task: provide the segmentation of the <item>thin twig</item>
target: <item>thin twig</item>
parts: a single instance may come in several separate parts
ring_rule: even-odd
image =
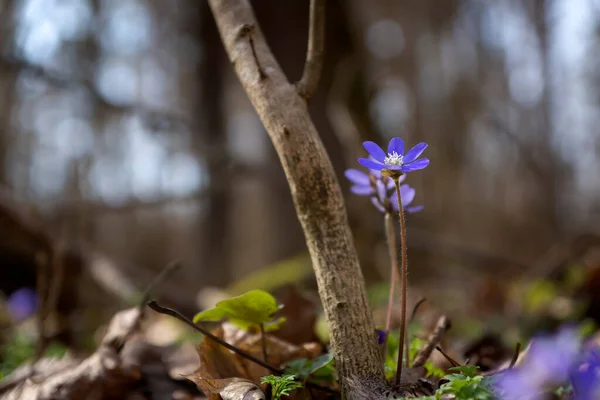
[[[512,369],[515,365],[517,361],[520,354],[521,344],[520,342],[517,342],[514,354],[512,358],[508,367],[508,369]]]
[[[394,302],[394,298],[397,276],[398,278],[398,264],[396,246],[396,241],[392,218],[393,217],[391,213],[386,213],[384,218],[385,230],[387,238],[391,267],[391,271],[390,286],[387,311],[385,329],[385,335],[382,350],[383,361],[385,362],[387,351],[387,346],[388,338],[391,327],[392,311]]]
[[[156,288],[170,277],[170,275],[182,266],[181,262],[179,260],[175,260],[166,265],[152,280],[147,286],[143,293],[141,300],[137,306],[142,314],[152,294],[152,293]]]
[[[150,308],[157,312],[168,315],[178,319],[194,329],[200,332],[206,336],[229,350],[275,373],[283,374],[283,370],[264,361],[228,343],[224,340],[214,335],[204,328],[196,324],[192,321],[175,310],[161,306],[155,301],[151,301],[147,303]]]
[[[159,313],[171,316],[183,322],[190,327],[206,336],[220,345],[237,354],[267,369],[272,372],[280,375],[284,374],[284,370],[266,362],[230,344],[224,340],[214,335],[204,328],[196,324],[192,321],[175,310],[165,307],[160,306],[156,301],[151,301],[147,303],[150,308]],[[332,394],[339,394],[339,392],[312,382],[307,382],[306,385]]]
[[[445,316],[441,316],[438,320],[436,326],[432,332],[429,336],[425,345],[421,348],[417,354],[413,363],[413,367],[419,367],[424,366],[436,346],[439,345],[444,334],[450,327],[450,323],[449,319]]]
[[[123,349],[125,345],[135,332],[137,332],[141,325],[141,321],[146,317],[146,305],[150,299],[153,291],[161,284],[176,270],[181,267],[181,263],[178,261],[173,261],[166,265],[152,280],[147,286],[144,291],[141,299],[138,305],[138,309],[139,313],[137,317],[137,321],[131,326],[130,330],[126,333],[121,341],[116,348],[117,353],[120,353]]]
[[[435,349],[441,353],[446,359],[448,361],[452,364],[453,367],[458,367],[462,365],[459,363],[442,350],[443,349],[439,346],[436,346]]]
[[[412,323],[420,306],[428,300],[424,297],[422,297],[422,298],[418,300],[416,304],[414,305],[409,321],[409,323]]]
[[[263,356],[264,361],[268,363],[267,348],[266,337],[265,332],[264,325],[262,322],[260,325],[261,336],[261,340]]]
[[[316,91],[320,77],[323,63],[325,42],[325,10],[326,0],[311,0],[310,5],[309,28],[308,42],[306,58],[303,74],[297,85],[298,93],[308,102]]]
[[[395,184],[399,210],[400,233],[401,241],[401,262],[402,270],[400,271],[402,284],[401,287],[401,319],[397,368],[395,379],[395,387],[399,386],[401,381],[403,355],[404,351],[406,324],[406,312],[407,306],[406,302],[407,280],[407,256],[406,233],[404,214],[400,189],[399,177],[394,175],[393,179]],[[409,351],[407,351],[406,357],[408,362],[409,356]]]

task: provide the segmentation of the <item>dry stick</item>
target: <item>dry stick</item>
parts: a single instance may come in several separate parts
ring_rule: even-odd
[[[459,363],[442,350],[440,346],[439,345],[434,348],[438,351],[451,363],[453,367],[458,367],[462,365]]]
[[[520,342],[517,342],[514,354],[512,358],[508,367],[508,369],[512,369],[515,365],[517,361],[520,354],[521,344]]]
[[[181,262],[179,260],[175,260],[166,265],[152,280],[147,286],[143,293],[140,303],[138,305],[140,312],[144,311],[147,304],[153,291],[161,284],[170,277],[170,275],[182,266]]]
[[[331,345],[343,394],[349,394],[353,389],[350,385],[350,380],[368,380],[383,385],[385,377],[381,355],[374,333],[375,328],[366,293],[365,283],[352,237],[341,188],[332,164],[321,139],[310,117],[305,99],[299,95],[296,86],[289,82],[270,49],[258,23],[248,0],[208,0],[229,58],[242,86],[264,125],[276,150],[289,184],[297,215],[302,227],[312,262],[331,339]],[[251,47],[247,35],[240,35],[245,25],[253,26]],[[256,64],[257,57],[267,77],[261,80]]]
[[[297,84],[298,93],[308,102],[316,91],[320,77],[323,63],[325,40],[325,10],[326,0],[311,0],[310,5],[309,28],[309,34],[306,58],[303,74],[300,80]]]
[[[398,268],[395,233],[392,218],[392,213],[386,212],[384,219],[386,236],[387,238],[389,252],[391,267],[391,271],[390,286],[387,311],[385,329],[385,335],[382,349],[382,353],[384,364],[386,359],[388,338],[391,327],[391,321],[395,290]]]
[[[171,262],[164,267],[152,280],[146,287],[138,305],[139,316],[137,317],[138,321],[132,325],[131,329],[126,334],[121,342],[116,346],[117,353],[121,352],[127,342],[131,337],[140,327],[140,322],[145,316],[146,305],[150,299],[153,291],[168,278],[169,278],[172,273],[181,267],[181,262],[177,260]]]
[[[283,375],[285,371],[284,370],[266,362],[230,344],[224,340],[214,335],[204,328],[196,324],[192,321],[175,310],[161,306],[154,300],[147,303],[148,307],[159,313],[171,316],[183,322],[187,325],[224,347],[233,352],[263,367],[276,374]],[[339,394],[337,391],[311,382],[306,382],[306,386],[310,387],[334,394]]]
[[[212,340],[239,355],[277,374],[284,374],[283,370],[264,361],[230,344],[224,340],[214,335],[204,328],[198,325],[175,310],[161,306],[154,300],[147,303],[148,307],[159,313],[168,315],[178,319],[194,329],[200,332]]]
[[[424,297],[422,297],[422,298],[418,300],[416,304],[414,305],[413,310],[409,319],[409,323],[412,323],[420,306],[425,302],[428,300]]]
[[[429,336],[426,343],[419,351],[416,356],[412,366],[415,367],[422,367],[427,361],[431,355],[436,346],[439,345],[444,334],[451,326],[449,319],[445,316],[441,316],[438,320],[436,326],[432,332]]]
[[[396,189],[396,194],[398,199],[401,245],[402,270],[400,271],[402,284],[401,285],[401,319],[398,356],[396,377],[395,378],[395,386],[399,386],[401,381],[403,355],[404,350],[406,323],[406,312],[407,306],[406,302],[407,280],[407,256],[406,233],[405,221],[399,182],[399,176],[393,176],[392,178],[394,181]],[[406,356],[408,362],[408,350]]]
[[[261,340],[263,356],[264,361],[268,363],[267,350],[267,346],[265,334],[264,323],[261,323],[260,326],[261,336]]]

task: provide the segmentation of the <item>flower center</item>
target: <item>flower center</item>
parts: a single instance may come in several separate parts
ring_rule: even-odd
[[[390,154],[389,152],[387,157],[385,157],[384,162],[385,165],[394,166],[402,166],[403,164],[403,156],[398,154],[397,152],[393,152]]]

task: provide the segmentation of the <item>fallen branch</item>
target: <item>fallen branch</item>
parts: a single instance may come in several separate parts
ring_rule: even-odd
[[[40,400],[71,400],[89,398],[120,398],[125,391],[141,378],[141,361],[130,354],[127,358],[119,354],[119,347],[132,328],[139,323],[140,312],[137,308],[120,311],[112,319],[106,334],[102,342],[96,352],[79,363],[73,362],[65,367],[61,365],[48,371],[44,371],[40,368],[36,368],[36,374],[30,379],[28,373],[20,380],[5,388],[10,391],[3,393],[3,400],[33,399]]]
[[[439,344],[445,332],[449,329],[451,325],[449,319],[445,316],[441,316],[438,320],[436,326],[428,338],[425,345],[419,350],[412,365],[413,368],[420,367],[424,366],[427,361],[431,355],[433,351]]]

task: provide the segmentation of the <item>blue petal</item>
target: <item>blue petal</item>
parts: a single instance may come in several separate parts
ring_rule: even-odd
[[[350,189],[352,193],[353,193],[357,195],[370,195],[376,192],[374,190],[370,185],[353,185]]]
[[[404,210],[408,213],[416,213],[422,211],[424,208],[423,204],[418,206],[414,206],[408,207]]]
[[[371,197],[371,201],[374,206],[381,212],[385,212],[385,210],[381,204],[380,204],[378,199],[375,197]]]
[[[376,183],[377,191],[377,195],[380,201],[383,202],[387,196],[387,193],[386,188],[382,181],[381,180],[377,180]]]
[[[405,184],[400,187],[402,202],[404,207],[409,206],[412,202],[414,199],[416,193],[415,189],[411,188],[408,184]]]
[[[398,203],[398,199],[396,194],[394,193],[390,198],[390,202],[392,207],[395,212],[399,211]]]
[[[404,142],[401,138],[397,137],[393,137],[389,143],[388,148],[388,153],[391,154],[395,152],[400,155],[404,155]]]
[[[426,143],[422,142],[414,146],[410,151],[406,153],[403,160],[404,164],[407,164],[412,162],[418,158],[428,146]]]
[[[428,166],[429,162],[430,162],[429,159],[423,158],[425,159],[420,159],[411,163],[407,165],[402,166],[401,170],[404,172],[409,172],[417,170],[423,169]]]
[[[381,172],[380,170],[376,170],[370,169],[370,174],[374,176],[375,178],[380,179],[382,178]]]
[[[387,179],[387,184],[386,186],[388,190],[393,189],[395,188],[395,184],[393,180],[390,178]],[[403,175],[402,175],[401,178],[405,176]]]
[[[381,170],[387,167],[384,164],[364,158],[359,158],[358,161],[360,164],[370,169],[382,171]]]
[[[356,185],[369,185],[370,181],[368,174],[365,173],[356,169],[347,169],[344,174],[346,178]]]
[[[380,146],[375,143],[371,141],[367,141],[363,143],[363,146],[367,151],[375,160],[380,162],[383,163],[386,156],[385,152],[382,150]]]

